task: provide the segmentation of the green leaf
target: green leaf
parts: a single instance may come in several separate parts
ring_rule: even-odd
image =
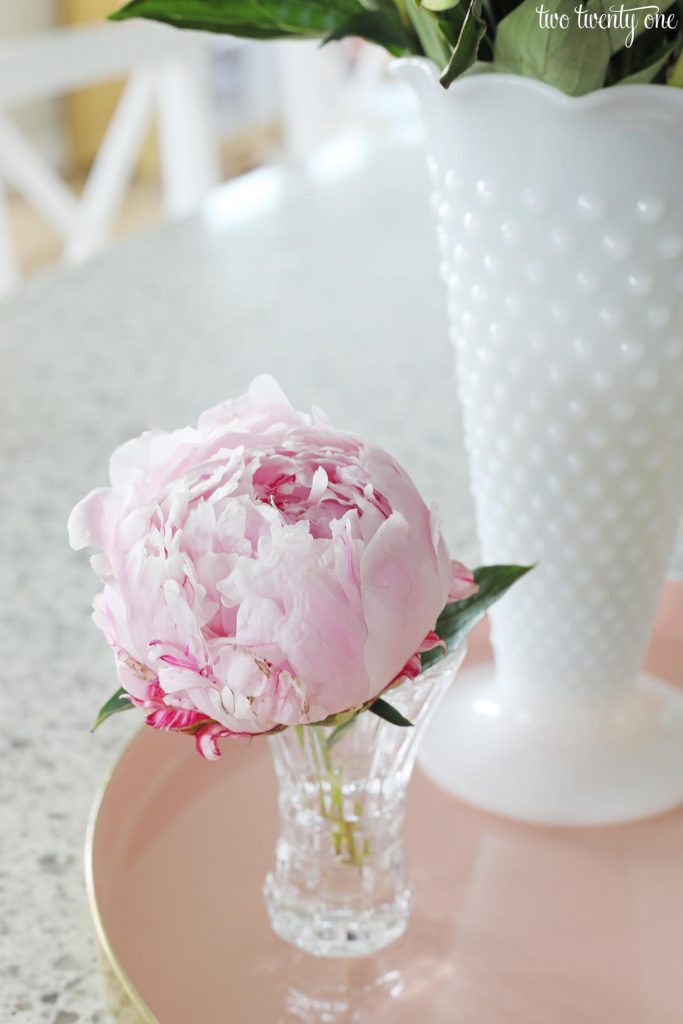
[[[680,54],[668,78],[667,83],[670,86],[683,88],[683,53]]]
[[[654,59],[643,68],[620,79],[618,84],[622,85],[631,84],[647,84],[653,81],[657,75],[667,63],[671,55],[675,50],[677,46],[677,40],[674,41],[660,49]]]
[[[569,27],[543,28],[537,10],[538,0],[524,0],[521,4],[501,21],[497,30],[494,55],[496,65],[501,70],[539,79],[570,95],[583,95],[603,86],[612,52],[609,35],[605,29],[580,29],[574,10],[577,0],[547,0],[545,6],[552,14],[567,15]]]
[[[91,731],[94,732],[105,720],[118,713],[129,709],[134,706],[128,694],[123,688],[119,688],[101,708],[92,727]]]
[[[458,77],[472,66],[477,58],[479,45],[486,32],[486,22],[481,18],[482,0],[470,0],[458,37],[449,60],[440,77],[441,84],[446,88]]]
[[[614,54],[629,43],[629,49],[634,41],[646,31],[645,18],[647,11],[643,10],[636,13],[637,19],[632,37],[630,26],[611,26],[606,30],[595,29],[596,32],[604,31],[608,35],[612,52]],[[604,9],[601,5],[600,0],[591,0],[586,6],[588,10],[600,14]],[[675,4],[677,0],[658,0],[658,11],[662,13]]]
[[[454,650],[460,645],[467,635],[484,617],[489,608],[505,594],[513,584],[529,572],[534,566],[500,565],[480,567],[473,574],[478,587],[477,593],[466,599],[447,604],[437,620],[435,631],[440,638],[445,641],[447,651]],[[439,647],[421,654],[421,662],[423,671],[446,653]]]
[[[396,57],[412,51],[413,47],[413,41],[395,8],[379,10],[365,10],[353,15],[326,37],[325,42],[336,40],[349,36],[355,36],[380,45],[384,47]]]
[[[407,719],[395,708],[390,704],[379,697],[373,703],[369,705],[367,709],[382,719],[396,726],[403,727],[412,727],[412,723]]]
[[[422,52],[440,67],[444,66],[450,56],[450,46],[441,29],[439,20],[435,14],[421,6],[418,0],[404,0],[404,7],[419,43]]]
[[[139,17],[160,21],[179,27],[260,39],[293,36],[324,38],[335,32],[348,19],[363,9],[360,0],[132,0],[110,16],[111,21]]]

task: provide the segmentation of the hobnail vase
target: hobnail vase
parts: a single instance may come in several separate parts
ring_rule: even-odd
[[[683,801],[683,696],[675,688],[639,673],[683,504],[683,201],[683,91],[662,86],[616,86],[576,99],[531,78],[486,72],[466,75],[444,91],[430,62],[411,58],[395,64],[395,72],[418,91],[429,138],[429,167],[480,543],[483,562],[539,563],[491,613],[495,666],[463,673],[424,742],[421,762],[428,773],[451,792],[490,811],[535,822],[569,825],[608,824],[654,815]]]

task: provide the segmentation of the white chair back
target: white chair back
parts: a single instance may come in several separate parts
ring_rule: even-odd
[[[106,242],[127,188],[152,118],[157,117],[161,174],[166,214],[174,218],[190,212],[219,178],[218,150],[212,127],[207,68],[208,53],[205,37],[146,22],[55,29],[44,34],[0,41],[0,295],[19,283],[20,272],[7,209],[7,185],[16,190],[52,225],[64,243],[64,260],[77,263],[89,257]],[[60,96],[75,89],[118,77],[128,79],[80,196],[76,196],[33,143],[15,126],[12,111],[34,101]]]
[[[286,41],[279,43],[279,86],[280,108],[284,132],[285,158],[293,162],[304,160],[324,141],[349,129],[356,129],[369,121],[373,93],[385,75],[388,57],[385,51],[374,45],[347,40],[340,44],[321,45],[315,41]]]

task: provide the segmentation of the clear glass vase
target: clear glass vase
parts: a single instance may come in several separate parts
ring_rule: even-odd
[[[269,738],[279,787],[280,834],[277,841],[275,868],[266,878],[264,893],[272,927],[281,938],[313,955],[327,957],[353,957],[369,955],[403,935],[410,914],[411,891],[405,876],[402,838],[407,788],[424,728],[455,675],[464,657],[464,646],[440,660],[416,680],[408,681],[388,692],[387,699],[414,727],[396,726],[365,710],[345,728],[320,726],[293,727]]]

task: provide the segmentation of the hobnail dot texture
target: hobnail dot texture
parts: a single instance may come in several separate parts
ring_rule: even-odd
[[[643,654],[650,623],[683,503],[683,214],[678,179],[665,167],[609,188],[605,169],[596,166],[594,180],[572,181],[560,173],[511,186],[503,159],[490,167],[486,176],[431,161],[433,196],[465,428],[484,561],[538,562],[537,568],[493,612],[493,639],[501,675],[524,684],[606,690],[633,678]]]

